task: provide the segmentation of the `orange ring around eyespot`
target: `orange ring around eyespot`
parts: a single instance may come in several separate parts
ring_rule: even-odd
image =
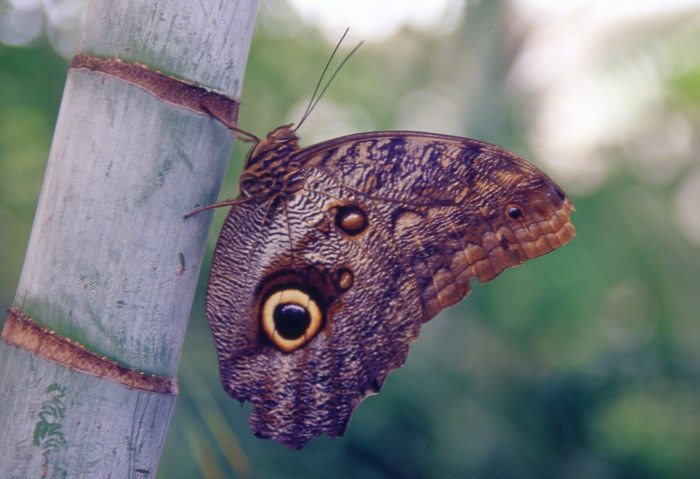
[[[294,288],[289,288],[273,292],[265,301],[262,311],[262,326],[264,331],[270,340],[280,349],[285,352],[291,352],[307,343],[319,330],[322,322],[323,315],[321,310],[317,303],[304,291]],[[308,312],[310,319],[310,323],[302,335],[294,339],[288,339],[279,334],[276,328],[274,316],[275,309],[281,304],[295,304],[302,307]]]
[[[526,214],[525,209],[521,206],[515,203],[511,203],[506,206],[504,211],[506,216],[511,220],[516,221],[520,221]],[[517,213],[517,217],[513,217],[515,215],[510,212],[513,208]]]

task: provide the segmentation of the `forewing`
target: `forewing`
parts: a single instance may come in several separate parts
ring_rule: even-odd
[[[565,244],[576,234],[569,220],[573,205],[559,187],[536,167],[504,149],[487,143],[452,136],[415,132],[372,132],[332,140],[299,151],[294,157],[306,169],[320,171],[365,201],[370,201],[380,223],[385,225],[401,256],[409,261],[406,274],[412,276],[423,299],[423,321],[432,318],[441,309],[461,301],[470,290],[470,280],[475,277],[482,283],[491,280],[507,268],[544,254]]]

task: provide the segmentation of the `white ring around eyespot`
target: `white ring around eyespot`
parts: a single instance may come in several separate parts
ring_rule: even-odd
[[[306,293],[298,289],[291,288],[278,291],[268,296],[263,306],[262,313],[262,326],[265,333],[278,348],[285,352],[290,352],[302,346],[312,338],[318,331],[321,325],[323,314],[317,303]],[[306,309],[310,318],[310,323],[303,335],[295,339],[287,339],[281,336],[277,331],[275,326],[274,317],[275,308],[281,304],[296,304]]]

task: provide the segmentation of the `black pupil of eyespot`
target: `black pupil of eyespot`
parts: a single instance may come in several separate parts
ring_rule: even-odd
[[[513,206],[509,207],[507,212],[510,217],[515,220],[520,219],[523,215],[523,213],[521,209],[517,207]]]
[[[303,335],[311,323],[311,319],[308,310],[302,306],[297,304],[290,303],[286,304],[281,304],[276,307],[274,311],[274,321],[276,330],[284,339],[297,339]]]

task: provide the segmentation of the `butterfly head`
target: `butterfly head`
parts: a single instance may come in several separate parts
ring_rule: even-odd
[[[293,124],[288,124],[278,127],[267,135],[267,138],[258,142],[249,152],[246,158],[244,169],[246,170],[258,164],[266,165],[272,160],[278,160],[287,156],[300,148],[297,142],[298,138],[292,128]]]
[[[264,140],[258,141],[254,147],[248,152],[243,172],[240,178],[239,187],[244,196],[254,196],[261,194],[269,196],[281,191],[292,192],[298,190],[303,183],[303,179],[296,174],[289,160],[290,155],[299,150],[298,139],[291,124],[281,126],[270,132]]]

